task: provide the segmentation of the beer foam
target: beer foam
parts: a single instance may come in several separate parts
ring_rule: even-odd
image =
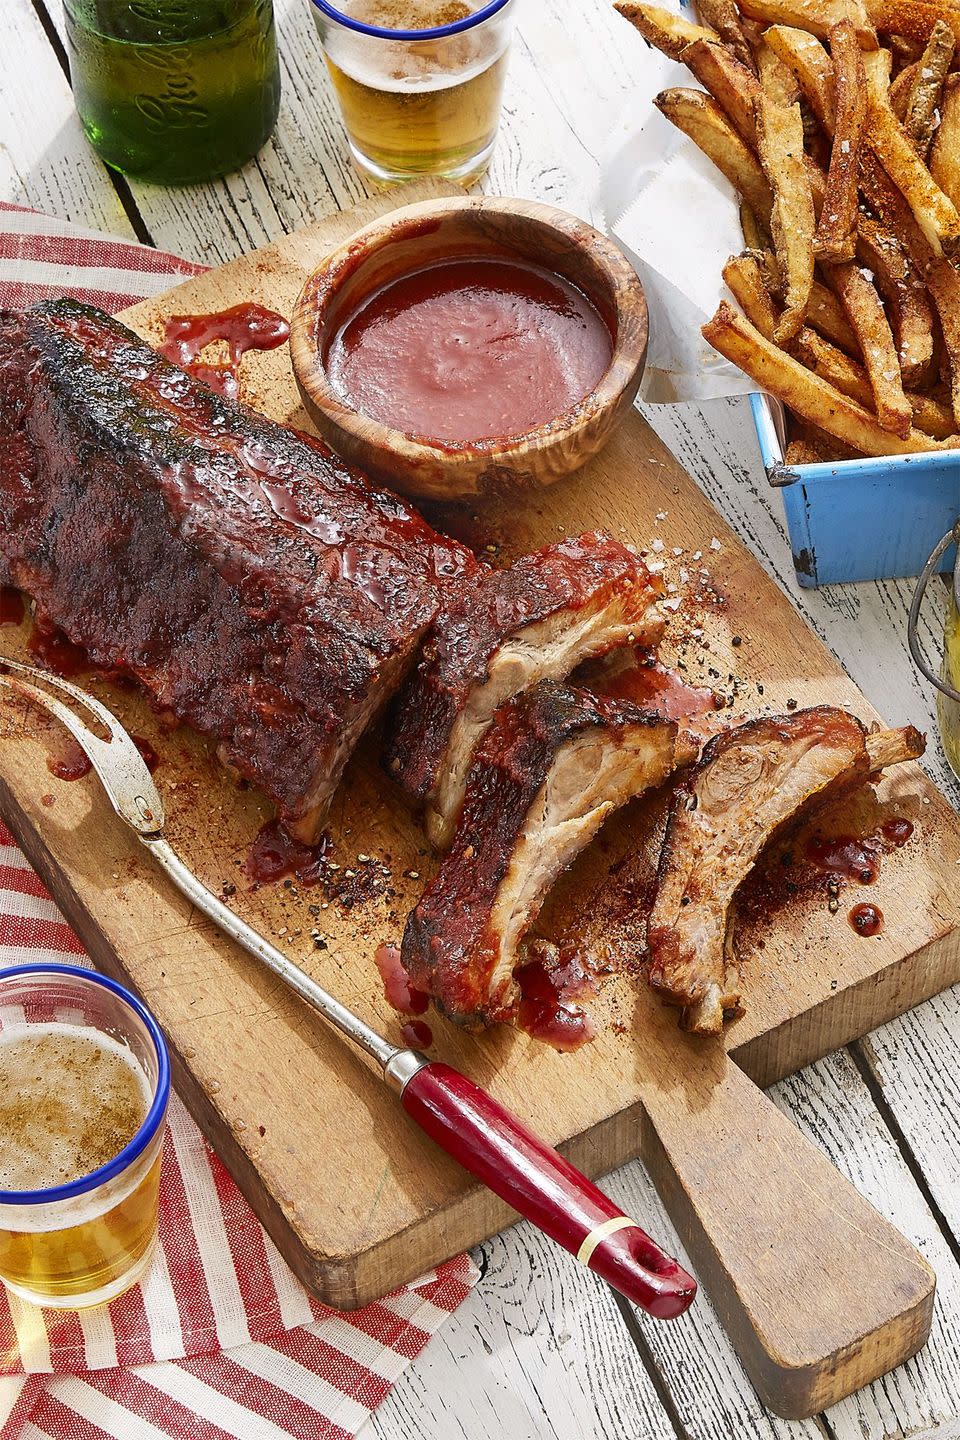
[[[491,67],[505,50],[506,32],[471,30],[441,40],[395,41],[382,38],[373,49],[369,38],[344,29],[327,40],[328,59],[355,83],[376,91],[399,94],[428,93],[459,87]],[[465,17],[479,7],[479,3],[468,5],[458,0],[349,0],[341,5],[345,13],[365,23],[385,28],[426,29]]]
[[[473,0],[472,4],[464,0],[340,0],[343,13],[363,23],[384,29],[403,30],[424,30],[443,26],[466,18],[480,8],[484,0]]]
[[[91,1173],[115,1157],[139,1129],[150,1107],[153,1088],[134,1054],[116,1039],[82,1026],[54,1022],[19,1026],[0,1032],[0,1190],[35,1190],[59,1186]]]

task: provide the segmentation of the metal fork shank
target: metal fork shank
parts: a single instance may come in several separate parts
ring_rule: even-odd
[[[286,956],[273,946],[205,887],[180,859],[161,835],[148,836],[140,835],[139,839],[173,883],[196,907],[255,958],[265,964],[275,975],[348,1038],[367,1052],[386,1072],[392,1060],[403,1052],[388,1042],[330,994]]]

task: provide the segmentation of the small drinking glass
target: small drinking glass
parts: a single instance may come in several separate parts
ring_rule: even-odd
[[[435,175],[469,185],[485,171],[493,149],[498,128],[515,0],[370,0],[312,0],[323,52],[339,100],[353,159],[361,170],[381,183]]]
[[[156,1237],[160,1164],[170,1086],[169,1054],[156,1021],[134,996],[110,979],[78,967],[41,963],[0,970],[0,1208],[0,1281],[18,1296],[43,1307],[79,1309],[107,1302],[137,1283],[149,1266]],[[46,1182],[40,1189],[28,1187],[40,1174]],[[62,1173],[63,1183],[48,1183]]]

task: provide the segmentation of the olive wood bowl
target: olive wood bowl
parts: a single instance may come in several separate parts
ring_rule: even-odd
[[[446,500],[548,485],[583,465],[600,450],[636,396],[644,366],[648,333],[647,307],[640,279],[614,243],[576,217],[548,206],[522,200],[468,196],[411,204],[364,228],[328,256],[303,287],[291,321],[290,346],[293,369],[307,411],[323,437],[344,458],[408,495]],[[531,261],[564,277],[590,299],[612,332],[612,362],[595,388],[578,404],[526,433],[467,442],[446,442],[414,438],[356,411],[331,385],[325,369],[325,354],[341,323],[370,296],[403,275],[439,260],[487,254]]]

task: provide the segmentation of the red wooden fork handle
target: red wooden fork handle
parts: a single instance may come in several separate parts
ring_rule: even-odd
[[[534,1134],[521,1121],[463,1074],[440,1062],[432,1062],[413,1074],[402,1091],[402,1102],[408,1113],[437,1144],[508,1204],[578,1258],[639,1307],[658,1319],[671,1319],[685,1312],[697,1291],[694,1279],[578,1170]]]

